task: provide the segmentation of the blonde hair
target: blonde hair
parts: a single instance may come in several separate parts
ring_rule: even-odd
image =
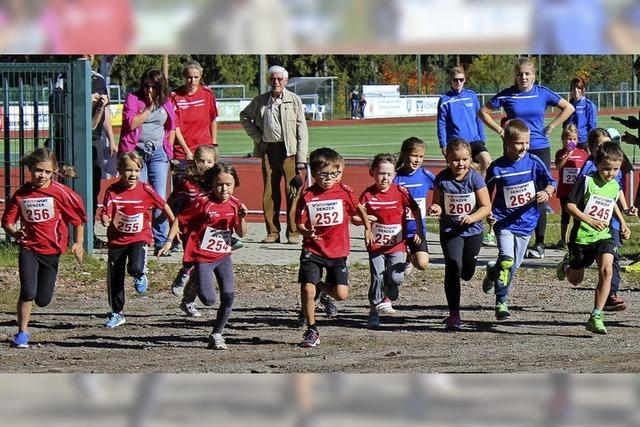
[[[575,134],[577,137],[578,133],[578,130],[575,124],[568,124],[563,130],[561,136],[561,141],[566,141],[571,134]]]
[[[450,79],[454,77],[457,74],[462,74],[466,76],[464,68],[461,66],[454,66],[456,67],[452,67],[449,72],[449,77]]]
[[[530,130],[527,126],[522,120],[518,119],[509,119],[505,124],[504,128],[503,141],[506,142],[510,142],[516,140],[521,136],[526,135],[530,135]]]
[[[120,154],[117,159],[117,167],[118,173],[125,169],[125,161],[131,161],[137,164],[137,165],[141,170],[143,167],[143,163],[142,158],[136,151],[133,151]]]

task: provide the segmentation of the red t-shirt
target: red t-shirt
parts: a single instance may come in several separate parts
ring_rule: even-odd
[[[60,254],[66,251],[68,240],[68,223],[77,226],[87,222],[87,217],[82,199],[70,188],[56,181],[52,181],[46,188],[34,188],[30,182],[24,185],[14,193],[8,202],[1,220],[3,227],[15,223],[19,218],[22,228],[25,232],[25,237],[17,243],[36,253],[45,255]]]
[[[392,184],[387,191],[382,192],[373,185],[364,190],[360,197],[360,202],[365,208],[368,214],[374,216],[378,219],[372,222],[372,228],[373,240],[369,250],[370,253],[378,254],[380,253],[387,254],[406,251],[406,245],[404,237],[406,233],[406,211],[418,208],[416,203],[405,188],[401,187],[396,184]]]
[[[312,253],[327,258],[342,258],[348,256],[350,247],[349,220],[351,215],[356,214],[359,204],[352,189],[342,183],[338,183],[325,191],[316,184],[303,191],[299,199],[296,211],[296,223],[305,225],[309,229],[313,226],[316,234],[321,239],[315,240],[304,238],[303,243],[303,248]]]
[[[186,240],[183,258],[183,262],[212,262],[231,254],[231,237],[235,228],[240,222],[239,214],[241,206],[240,200],[232,197],[227,202],[220,202],[208,197],[198,197],[195,203],[183,210],[178,216],[181,223],[188,220],[190,232]]]
[[[153,237],[151,229],[152,208],[162,209],[166,203],[164,199],[156,193],[150,185],[139,181],[134,188],[130,189],[119,181],[106,188],[102,213],[106,214],[111,217],[111,222],[107,228],[108,247],[120,247],[142,241],[148,244],[153,243]]]
[[[560,198],[568,197],[578,174],[588,157],[588,153],[584,150],[580,148],[576,148],[571,153],[563,167],[558,170],[558,184],[556,196]],[[563,147],[555,153],[555,163],[558,164],[560,160],[567,152]]]
[[[208,87],[200,85],[193,95],[186,94],[182,88],[175,92],[171,96],[176,108],[176,127],[179,127],[186,144],[193,154],[198,146],[212,143],[212,137],[210,128],[211,122],[217,118],[218,114],[215,97],[211,90]],[[184,150],[177,141],[174,144],[174,158],[182,160],[186,158]]]
[[[176,216],[197,202],[197,198],[206,197],[206,192],[194,181],[188,178],[185,179],[181,180],[173,191],[173,205],[171,208]],[[179,230],[181,235],[185,238],[185,233],[189,232],[190,221],[186,220],[184,222],[180,222],[180,226]]]

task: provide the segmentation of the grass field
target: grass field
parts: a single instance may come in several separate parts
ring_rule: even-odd
[[[436,122],[424,122],[418,123],[378,124],[326,127],[309,127],[309,150],[324,146],[332,147],[346,157],[353,158],[369,158],[378,153],[388,152],[397,153],[403,140],[410,136],[416,136],[424,140],[427,144],[427,151],[426,158],[433,159],[441,159],[441,155],[437,141]],[[246,136],[245,131],[241,130],[219,130],[220,151],[223,156],[234,156],[243,155],[252,150],[251,140]],[[497,157],[502,153],[501,142],[493,131],[486,131],[487,147],[493,159]],[[615,126],[622,135],[624,129],[620,124],[611,120],[609,115],[599,117],[599,126],[606,128]],[[560,129],[556,129],[551,137],[552,147],[552,156],[561,146],[560,138],[561,134]],[[631,159],[633,155],[633,147],[623,143],[625,152]]]

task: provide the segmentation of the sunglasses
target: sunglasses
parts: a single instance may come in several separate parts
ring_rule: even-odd
[[[322,172],[317,174],[317,177],[321,179],[331,178],[334,179],[339,177],[341,173],[341,172],[339,169],[338,171],[332,172]]]
[[[282,77],[270,77],[269,80],[272,81],[282,81],[285,79]]]
[[[452,78],[451,80],[454,82],[464,82],[465,80],[465,78]]]
[[[152,85],[146,84],[148,85],[144,85],[144,88],[151,88],[156,89],[159,87],[156,85]]]

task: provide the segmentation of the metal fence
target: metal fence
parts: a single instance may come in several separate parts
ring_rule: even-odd
[[[73,165],[81,179],[65,182],[80,194],[91,212],[92,189],[91,182],[92,165],[91,160],[90,94],[91,76],[88,61],[79,60],[66,63],[0,63],[0,132],[3,142],[3,149],[1,154],[2,170],[1,181],[3,190],[1,201],[5,202],[15,190],[24,184],[27,179],[25,168],[19,166],[19,161],[23,156],[36,148],[45,146],[55,151],[59,163]],[[93,220],[90,216],[86,229],[85,248],[90,254],[93,249]]]

